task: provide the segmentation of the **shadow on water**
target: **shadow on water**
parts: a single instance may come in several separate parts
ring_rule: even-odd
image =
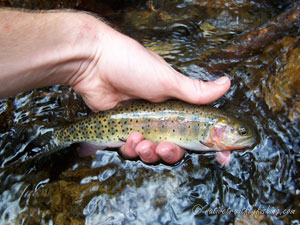
[[[1,182],[0,189],[0,224],[184,224],[261,224],[299,224],[299,164],[300,160],[299,117],[300,100],[299,81],[299,31],[296,31],[264,48],[261,54],[249,58],[226,74],[232,79],[232,89],[213,105],[244,119],[254,121],[261,139],[253,150],[234,152],[229,166],[223,167],[217,164],[212,153],[198,154],[187,152],[183,159],[176,165],[147,165],[138,160],[134,161],[124,160],[116,151],[98,151],[94,157],[78,158],[76,145],[64,150],[36,161],[24,162],[41,149],[31,146],[35,139],[47,128],[61,126],[89,113],[81,98],[69,88],[64,86],[55,86],[19,94],[14,98],[5,99],[0,101],[1,138],[0,143]],[[202,69],[197,58],[207,50],[215,48],[241,34],[261,25],[288,7],[291,2],[284,4],[279,1],[166,1],[139,1],[129,0],[118,6],[119,1],[61,1],[57,2],[37,1],[35,5],[30,1],[14,2],[14,7],[40,8],[73,8],[89,10],[104,16],[126,33],[139,41],[145,46],[163,57],[174,67],[188,76],[198,79],[211,80],[217,78]],[[14,168],[9,168],[8,163],[19,160]],[[15,132],[19,126],[26,127],[22,132]],[[32,126],[36,128],[34,132],[28,133]],[[2,1],[8,5],[13,3]]]

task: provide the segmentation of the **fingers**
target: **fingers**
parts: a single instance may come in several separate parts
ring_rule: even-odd
[[[180,160],[183,156],[184,154],[184,150],[180,147],[170,142],[165,141],[157,145],[156,149],[156,153],[159,155],[162,160],[166,162],[171,164],[176,162]]]
[[[156,152],[154,143],[148,140],[144,140],[137,145],[136,150],[137,154],[138,154],[142,161],[149,163],[153,163],[158,161],[160,158],[158,154]]]
[[[214,81],[205,82],[200,80],[195,80],[187,77],[178,73],[177,72],[177,76],[174,76],[174,82],[170,82],[172,93],[173,96],[184,101],[196,104],[207,104],[212,102],[216,100],[225,94],[229,90],[231,83],[229,78],[224,76]]]
[[[144,139],[141,133],[137,132],[134,132],[129,135],[125,144],[120,149],[123,155],[128,158],[135,158],[139,155],[138,154],[136,151],[136,147],[139,143],[143,141]]]
[[[184,154],[184,150],[175,144],[166,141],[162,142],[157,145],[151,141],[144,139],[141,133],[137,132],[132,132],[134,133],[130,134],[125,144],[121,148],[122,155],[127,158],[133,158],[140,157],[141,160],[147,163],[154,163],[159,161],[160,159],[167,163],[172,164],[178,162],[182,158]],[[224,151],[222,152],[216,152],[216,159],[218,163],[225,166],[229,164],[231,159],[231,155],[230,151]]]
[[[125,144],[120,148],[121,152],[124,157],[132,159],[138,157],[143,161],[147,163],[154,163],[159,161],[160,159],[167,163],[172,164],[178,162],[182,158],[184,154],[184,150],[180,147],[175,144],[166,141],[162,142],[157,145],[153,142],[148,140],[144,140],[144,138],[140,132],[134,132],[129,135]],[[222,152],[216,152],[216,159],[220,165],[227,165],[230,163],[231,155],[230,151],[224,151]]]
[[[137,132],[133,132],[128,138],[125,145],[120,148],[122,155],[128,158],[136,158],[138,155],[141,159],[141,160],[147,163],[154,163],[159,161],[160,159],[167,163],[174,163],[178,161],[182,158],[184,154],[184,150],[178,146],[172,143],[168,142],[163,142],[157,145],[151,141],[147,140],[144,140],[143,136]]]
[[[229,165],[231,157],[231,155],[230,151],[224,151],[222,152],[216,152],[216,160],[217,160],[219,164],[227,166],[228,165]]]

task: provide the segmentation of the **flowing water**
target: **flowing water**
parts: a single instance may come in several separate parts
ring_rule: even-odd
[[[89,110],[79,96],[68,87],[57,86],[21,93],[13,98],[0,100],[0,161],[1,165],[0,180],[0,224],[229,224],[300,224],[299,180],[300,144],[299,134],[300,88],[299,76],[300,52],[299,30],[295,29],[286,36],[265,47],[261,53],[250,57],[225,74],[232,79],[232,86],[229,92],[213,105],[234,114],[239,117],[254,121],[260,137],[258,144],[251,150],[233,152],[231,164],[224,167],[217,163],[212,153],[200,154],[187,152],[182,160],[175,165],[156,164],[148,165],[140,161],[125,160],[115,151],[98,151],[94,157],[80,158],[77,154],[77,145],[33,162],[25,160],[41,149],[34,147],[34,141],[45,129],[66,124],[88,114]],[[224,43],[233,42],[234,38],[261,25],[285,10],[289,2],[285,4],[268,1],[237,1],[221,0],[205,1],[195,0],[135,1],[131,0],[119,5],[114,1],[109,2],[77,1],[57,3],[56,8],[69,7],[89,10],[103,15],[123,31],[163,57],[175,68],[188,76],[198,79],[210,80],[218,77],[207,72],[200,66],[199,59],[202,53],[211,49],[218,48]],[[27,7],[51,8],[53,6],[42,3]],[[16,169],[6,166],[17,160],[21,162]],[[27,1],[17,2],[13,6],[23,6]],[[33,127],[35,131],[29,135],[26,130]]]

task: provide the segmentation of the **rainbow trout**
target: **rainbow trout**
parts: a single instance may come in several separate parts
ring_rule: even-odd
[[[256,132],[252,127],[238,119],[216,108],[209,106],[194,105],[175,100],[171,100],[161,103],[152,103],[140,100],[138,101],[131,101],[123,103],[114,109],[93,114],[81,120],[62,128],[55,129],[52,135],[51,142],[51,149],[59,149],[67,147],[74,143],[86,142],[95,145],[99,146],[99,149],[108,148],[114,148],[122,146],[131,132],[140,132],[147,139],[155,142],[170,141],[186,149],[197,151],[216,151],[240,149],[252,146],[256,141]]]

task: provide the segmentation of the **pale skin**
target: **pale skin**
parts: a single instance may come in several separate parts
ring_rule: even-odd
[[[88,106],[94,111],[106,110],[114,107],[121,101],[140,98],[155,102],[163,101],[169,98],[175,98],[195,104],[207,104],[216,100],[226,93],[230,87],[230,80],[226,77],[222,77],[214,81],[206,82],[191,79],[181,74],[168,65],[161,57],[145,48],[134,40],[113,29],[95,17],[83,13],[58,11],[40,13],[25,12],[0,9],[0,81],[3,85],[0,90],[0,97],[5,98],[26,90],[58,84],[70,85],[76,92],[80,94]],[[162,160],[167,163],[174,163],[180,160],[184,154],[184,149],[170,142],[155,143],[144,139],[140,133],[135,132],[130,135],[125,143],[120,149],[123,156],[127,158],[134,158],[138,156],[145,162],[152,163]],[[227,164],[230,159],[230,153],[217,153],[217,161],[222,164]]]

